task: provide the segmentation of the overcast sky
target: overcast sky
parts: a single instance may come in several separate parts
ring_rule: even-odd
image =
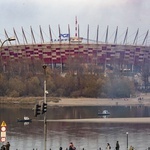
[[[50,25],[53,33],[53,37],[58,38],[58,24],[60,24],[62,34],[63,33],[67,33],[67,27],[69,23],[71,30],[71,34],[74,35],[75,21],[75,15],[78,19],[78,23],[80,27],[80,34],[82,37],[86,37],[87,26],[89,23],[90,31],[90,39],[96,38],[96,29],[99,24],[99,34],[100,38],[98,39],[104,40],[107,25],[109,25],[109,39],[114,38],[114,34],[117,26],[119,27],[118,34],[118,38],[125,34],[127,27],[130,29],[128,35],[130,42],[134,37],[138,28],[139,28],[139,40],[142,40],[150,27],[150,0],[0,0],[0,15],[1,19],[0,24],[0,39],[3,40],[5,39],[4,28],[7,31],[9,36],[13,36],[13,29],[14,27],[19,37],[22,36],[21,27],[23,27],[27,36],[30,36],[30,26],[32,26],[37,42],[39,39],[39,24],[42,27],[45,38],[49,36],[48,26]]]

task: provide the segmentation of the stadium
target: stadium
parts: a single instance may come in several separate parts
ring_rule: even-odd
[[[132,71],[138,70],[139,71],[141,70],[144,64],[149,63],[150,59],[150,48],[146,44],[147,38],[148,40],[148,36],[149,30],[145,35],[142,42],[138,45],[139,32],[139,28],[134,37],[132,44],[127,44],[128,32],[128,27],[125,33],[122,43],[120,44],[117,43],[118,37],[118,27],[116,28],[114,36],[113,42],[108,42],[109,36],[109,28],[107,25],[105,36],[105,41],[99,41],[99,26],[97,26],[97,31],[95,36],[96,38],[94,41],[89,38],[90,29],[88,24],[87,28],[86,39],[80,36],[79,26],[76,18],[75,23],[75,32],[74,36],[71,36],[70,31],[70,27],[68,24],[68,33],[62,34],[61,31],[60,26],[58,26],[58,32],[59,34],[57,39],[53,39],[51,27],[49,25],[49,42],[45,42],[41,26],[39,27],[41,42],[36,42],[32,27],[30,27],[31,35],[32,39],[32,43],[29,43],[27,39],[23,27],[22,30],[22,35],[24,43],[20,43],[18,36],[14,28],[13,30],[16,41],[14,45],[13,42],[5,40],[3,43],[1,40],[1,44],[2,44],[0,53],[2,61],[6,64],[8,60],[15,61],[20,61],[24,59],[36,60],[40,59],[46,64],[48,64],[53,67],[60,65],[62,69],[68,59],[69,58],[82,57],[84,63],[89,64],[100,65],[104,67],[108,66],[112,68],[116,65],[119,70],[124,70],[126,69]],[[9,39],[9,37],[6,30],[4,30],[6,39]],[[7,41],[7,43],[3,44]]]

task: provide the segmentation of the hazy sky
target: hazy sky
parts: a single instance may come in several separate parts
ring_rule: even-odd
[[[67,33],[67,27],[69,23],[71,30],[71,34],[74,35],[75,21],[75,15],[78,19],[78,23],[80,26],[80,34],[82,37],[86,37],[87,26],[89,23],[90,31],[90,39],[96,38],[96,29],[99,24],[99,32],[101,40],[104,40],[107,25],[109,25],[109,39],[113,38],[117,26],[119,27],[118,34],[118,38],[125,34],[127,27],[130,29],[128,35],[130,42],[134,37],[138,28],[139,28],[139,41],[143,39],[146,33],[150,27],[150,0],[0,0],[0,15],[1,19],[0,24],[0,39],[3,40],[5,39],[4,28],[8,32],[9,36],[13,36],[13,29],[14,27],[20,39],[22,34],[21,27],[23,27],[27,36],[27,37],[31,37],[30,32],[30,26],[32,26],[35,37],[38,42],[39,38],[39,24],[42,27],[45,38],[49,38],[48,27],[50,25],[53,33],[53,37],[58,38],[58,24],[60,24],[62,34],[63,33]]]

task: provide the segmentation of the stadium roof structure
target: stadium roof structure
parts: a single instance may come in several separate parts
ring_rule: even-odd
[[[142,41],[138,45],[139,37],[139,30],[138,28],[135,34],[132,43],[128,44],[128,34],[129,30],[127,28],[123,37],[123,41],[121,43],[117,40],[121,38],[118,35],[118,27],[116,28],[113,40],[109,43],[109,25],[106,29],[104,41],[99,41],[99,26],[97,26],[95,40],[90,40],[90,28],[88,24],[87,29],[86,38],[80,36],[79,25],[76,24],[75,31],[75,35],[71,36],[70,27],[68,24],[68,33],[61,33],[60,25],[58,25],[58,38],[53,38],[51,27],[49,25],[49,30],[48,34],[49,34],[48,42],[45,38],[41,26],[39,26],[39,33],[40,41],[36,41],[36,38],[32,27],[30,27],[30,32],[31,40],[28,39],[24,30],[22,26],[21,30],[22,36],[23,41],[20,41],[20,38],[17,33],[13,27],[13,34],[16,39],[15,45],[8,41],[2,48],[0,52],[1,57],[3,61],[12,60],[22,60],[27,58],[32,60],[37,59],[42,59],[45,63],[50,64],[64,64],[69,57],[73,58],[77,56],[82,56],[84,61],[87,63],[102,64],[111,64],[118,63],[118,65],[122,66],[122,64],[131,65],[135,66],[136,64],[141,66],[145,63],[150,61],[150,47],[147,45],[149,36],[149,29],[144,36]],[[10,38],[6,30],[4,30],[5,38]],[[76,39],[72,42],[71,39]]]
[[[13,32],[8,34],[8,33],[4,28],[4,34],[1,33],[5,39],[11,37],[9,36],[13,36],[17,39],[16,40],[15,44],[18,45],[38,44],[58,43],[70,43],[72,38],[79,39],[80,39],[80,44],[82,39],[82,43],[86,44],[116,44],[129,45],[150,46],[149,31],[148,29],[147,32],[140,35],[140,31],[138,28],[137,31],[135,33],[130,35],[129,32],[129,28],[127,28],[120,36],[118,25],[113,33],[110,31],[109,33],[109,26],[106,27],[106,30],[103,35],[100,35],[99,29],[100,31],[99,24],[97,27],[95,30],[95,31],[90,32],[90,27],[88,24],[87,28],[87,32],[82,36],[80,36],[80,27],[76,22],[75,29],[75,34],[73,35],[71,35],[70,28],[69,24],[68,26],[67,33],[62,33],[61,30],[60,25],[58,25],[58,36],[56,36],[50,26],[49,24],[48,30],[49,31],[45,32],[40,25],[38,33],[34,31],[32,27],[30,25],[30,28],[27,33],[22,26],[20,32],[16,32],[15,28],[13,28]],[[90,33],[94,34],[96,30],[96,34],[92,37],[91,38]],[[1,38],[0,40],[1,44],[3,41]],[[7,43],[11,45],[13,43]]]

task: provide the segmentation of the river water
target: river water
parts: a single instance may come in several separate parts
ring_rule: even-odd
[[[104,150],[106,149],[106,144],[110,143],[112,150],[116,149],[115,148],[116,141],[119,141],[120,146],[120,150],[125,150],[131,145],[135,147],[135,150],[146,150],[150,145],[150,124],[144,124],[138,123],[134,124],[130,123],[126,124],[124,123],[118,124],[120,123],[81,123],[73,122],[75,123],[59,122],[47,122],[47,140],[46,144],[47,146],[47,150],[59,150],[60,145],[64,149],[68,148],[69,143],[72,141],[78,150],[82,150],[83,148],[87,150],[98,150],[100,147]],[[33,112],[31,107],[21,107],[1,105],[0,110],[0,122],[5,121],[7,125],[7,141],[9,141],[11,145],[11,150],[31,150],[35,149],[40,150],[44,150],[44,123],[39,121],[43,119],[43,115],[41,115],[36,118],[33,116]],[[99,118],[98,114],[97,116],[98,111],[101,111],[105,109],[109,110],[111,114],[109,117],[111,118],[120,117],[150,117],[150,107],[141,106],[135,107],[112,106],[112,107],[101,106],[93,107],[49,107],[47,111],[47,119],[66,119],[81,118],[79,119],[88,118]],[[27,116],[35,120],[27,125],[24,125],[24,123],[18,123],[16,118],[24,118],[22,117]],[[128,132],[128,138],[126,133],[126,132]]]

